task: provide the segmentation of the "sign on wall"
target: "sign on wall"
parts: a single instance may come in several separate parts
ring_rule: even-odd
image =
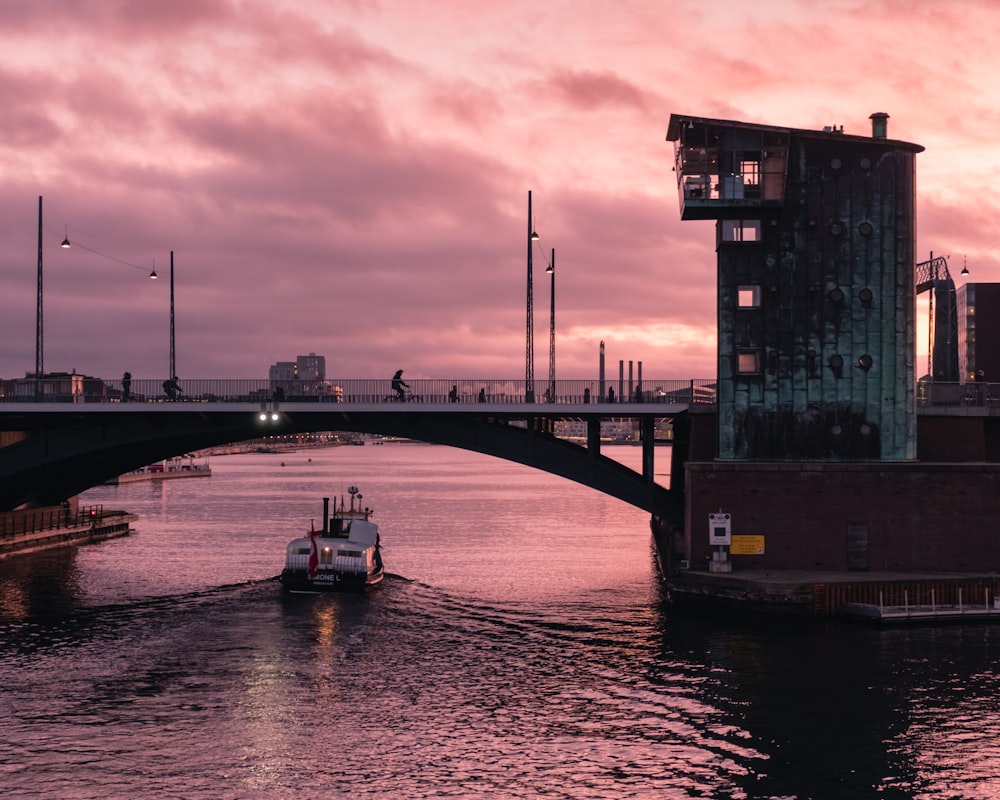
[[[731,533],[731,514],[722,511],[709,514],[709,537],[711,545],[730,545],[732,536]]]
[[[733,535],[730,549],[730,553],[734,555],[764,555],[765,551],[765,535]]]

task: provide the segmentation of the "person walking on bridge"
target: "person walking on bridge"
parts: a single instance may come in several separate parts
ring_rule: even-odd
[[[402,379],[403,370],[400,369],[396,371],[391,383],[392,390],[397,393],[399,401],[405,401],[405,389],[409,389],[409,385],[405,383]]]

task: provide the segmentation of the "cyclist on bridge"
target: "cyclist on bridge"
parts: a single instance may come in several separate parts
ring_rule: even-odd
[[[404,390],[409,388],[409,385],[402,380],[402,376],[403,370],[399,369],[395,373],[391,383],[392,389],[397,393],[399,401],[405,401],[405,392]]]

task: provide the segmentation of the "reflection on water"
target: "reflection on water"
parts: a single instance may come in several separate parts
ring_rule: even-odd
[[[401,445],[214,458],[212,479],[98,488],[90,499],[139,513],[136,535],[96,545],[0,561],[0,665],[5,679],[0,720],[0,781],[6,798],[236,798],[257,797],[661,798],[1000,797],[1000,765],[992,753],[998,730],[997,641],[992,627],[878,629],[834,623],[815,625],[679,618],[662,601],[651,558],[647,516],[594,492],[511,464],[443,448]],[[286,542],[320,517],[322,495],[338,494],[357,483],[377,513],[390,576],[372,595],[287,596],[276,582]],[[618,448],[622,460],[640,459],[638,448]]]
[[[19,618],[43,615],[64,615],[73,609],[73,603],[78,594],[76,561],[79,550],[75,546],[31,553],[0,559],[0,618]]]

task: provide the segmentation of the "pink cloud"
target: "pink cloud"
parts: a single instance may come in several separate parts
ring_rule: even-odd
[[[543,238],[535,255],[536,373],[547,371],[549,284],[544,258],[557,249],[557,375],[580,378],[595,374],[599,340],[606,339],[609,360],[643,360],[645,374],[679,378],[714,375],[714,230],[710,224],[680,222],[666,124],[672,111],[806,128],[836,123],[866,135],[873,110],[890,113],[890,135],[928,146],[918,159],[919,251],[975,255],[979,279],[1000,280],[991,225],[998,198],[996,54],[989,35],[1000,18],[992,4],[812,3],[776,0],[734,9],[731,4],[638,2],[573,8],[512,2],[480,8],[452,2],[387,8],[376,3],[144,2],[93,1],[7,4],[0,8],[0,99],[6,111],[0,144],[0,375],[20,375],[33,366],[38,197],[45,196],[45,365],[114,377],[127,368],[139,377],[158,377],[166,368],[168,309],[165,283],[148,281],[149,267],[164,275],[175,250],[178,362],[182,377],[263,376],[271,363],[316,351],[343,377],[391,374],[520,377],[524,369],[527,191]],[[82,245],[66,253],[57,247],[66,229]],[[963,43],[961,55],[940,46],[944,37]]]

